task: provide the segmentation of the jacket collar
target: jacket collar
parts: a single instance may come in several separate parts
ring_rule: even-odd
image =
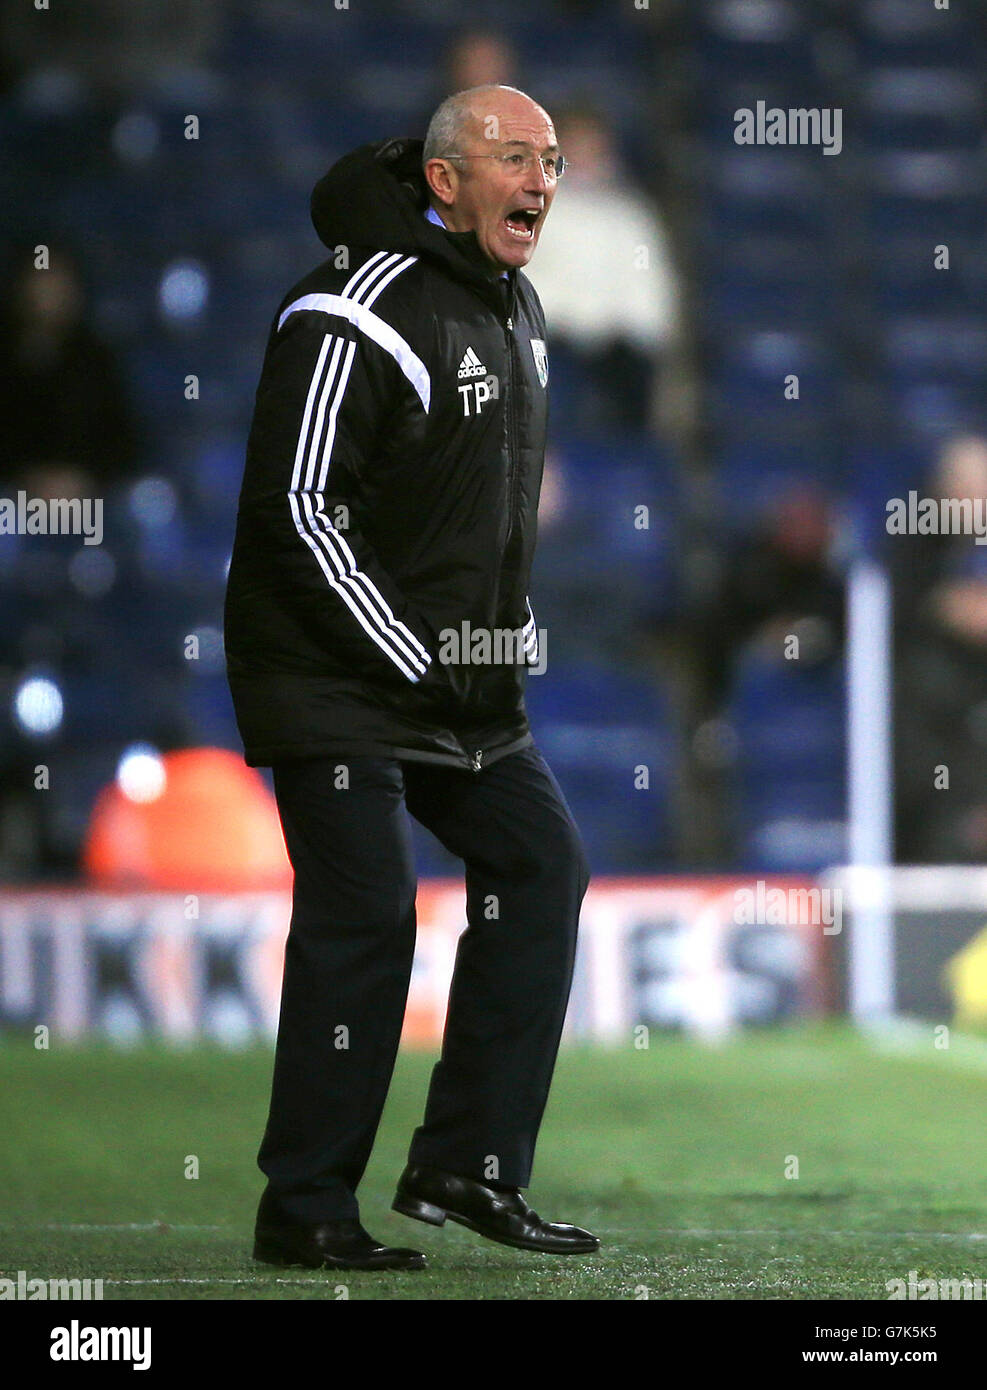
[[[382,250],[409,253],[438,264],[446,274],[470,287],[501,314],[505,311],[500,279],[491,272],[474,232],[453,233],[424,216],[428,207],[427,187],[422,170],[423,141],[419,139],[397,139],[361,146],[335,163],[315,186],[311,201],[312,222],[322,242],[333,251],[340,246],[373,246]],[[518,271],[510,270],[504,284],[513,300]]]
[[[426,210],[425,215],[427,219],[434,224],[446,230],[445,225],[441,218],[434,208],[430,204]],[[508,271],[501,272],[498,278],[502,280],[508,279]]]

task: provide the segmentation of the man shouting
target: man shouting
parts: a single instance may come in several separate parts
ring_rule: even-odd
[[[468,925],[459,943],[441,1056],[393,1203],[398,1212],[440,1226],[448,1217],[491,1239],[544,1254],[592,1252],[599,1241],[583,1229],[543,1221],[523,1197],[552,1076],[571,983],[579,910],[590,876],[582,843],[558,784],[533,742],[524,706],[525,668],[539,661],[539,638],[528,594],[545,441],[548,369],[542,306],[524,273],[565,167],[550,118],[533,100],[510,86],[458,92],[437,109],[425,138],[364,146],[338,161],[313,191],[312,219],[331,256],[287,294],[272,325],[249,440],[226,605],[226,648],[230,683],[248,765],[270,767],[295,881],[269,1117],[258,1160],[268,1182],[257,1215],[254,1257],[270,1263],[356,1269],[423,1268],[422,1253],[379,1245],[361,1226],[356,1192],[372,1148],[397,1053],[414,951],[416,885],[408,812],[464,862]]]

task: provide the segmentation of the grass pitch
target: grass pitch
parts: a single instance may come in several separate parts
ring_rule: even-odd
[[[564,1048],[559,1062],[527,1198],[543,1216],[589,1226],[604,1242],[596,1255],[553,1259],[496,1246],[451,1223],[437,1230],[390,1212],[393,1188],[422,1108],[433,1057],[415,1052],[400,1056],[375,1151],[359,1195],[363,1222],[378,1239],[425,1250],[431,1267],[423,1273],[365,1275],[269,1269],[250,1259],[252,1223],[262,1181],[254,1159],[266,1115],[272,1050],[69,1047],[54,1040],[48,1052],[9,1038],[0,1045],[0,1275],[103,1279],[105,1299],[326,1299],[346,1292],[353,1299],[636,1299],[886,1299],[889,1278],[987,1278],[987,1158],[982,1137],[987,1068],[934,1048],[932,1034],[903,1053],[879,1052],[845,1026],[826,1026],[746,1034],[715,1049],[680,1038],[653,1037],[650,1050]],[[185,1177],[194,1154],[199,1177]]]

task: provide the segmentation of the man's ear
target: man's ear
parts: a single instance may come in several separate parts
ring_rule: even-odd
[[[437,157],[427,161],[423,167],[424,177],[429,188],[436,199],[446,206],[451,206],[455,200],[458,175],[458,171],[446,160]]]

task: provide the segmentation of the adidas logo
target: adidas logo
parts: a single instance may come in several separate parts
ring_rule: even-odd
[[[487,375],[487,370],[471,347],[468,347],[459,366],[458,376],[460,380]]]

